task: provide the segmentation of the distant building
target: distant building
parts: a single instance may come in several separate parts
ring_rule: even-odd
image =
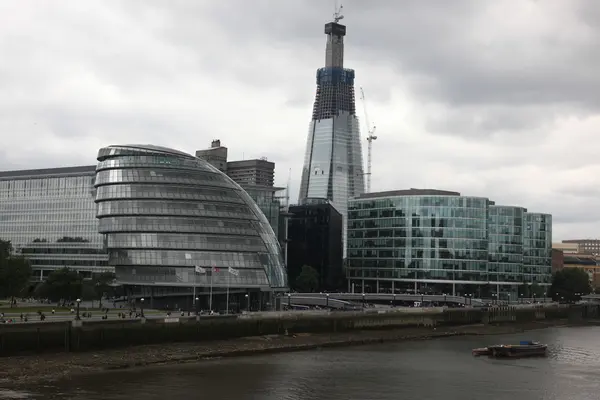
[[[212,141],[210,149],[200,150],[196,150],[196,157],[203,159],[221,171],[227,174],[227,167],[228,151],[227,147],[221,146],[221,141],[217,139]]]
[[[532,213],[521,207],[500,206],[486,198],[463,196],[456,192],[426,189],[412,189],[364,194],[349,201],[347,275],[350,291],[387,293],[400,292],[468,294],[478,297],[498,296],[502,301],[518,296],[518,285],[529,284],[550,285],[551,279],[552,216],[548,214]]]
[[[342,215],[328,202],[321,201],[316,203],[292,206],[288,207],[290,215],[288,233],[288,274],[290,287],[294,288],[294,283],[300,273],[302,266],[307,265],[316,269],[319,274],[319,290],[327,290],[331,291],[345,288],[345,282],[343,269],[342,248]]]
[[[552,271],[553,274],[563,269],[565,264],[564,265],[565,256],[564,252],[561,250],[553,248],[551,257]]]
[[[600,255],[600,239],[572,239],[570,240],[563,240],[562,243],[569,244],[576,244],[578,247],[578,253],[585,253],[589,254]]]
[[[96,165],[86,166],[10,171],[0,172],[0,240],[10,240],[15,251],[28,258],[32,266],[34,280],[42,281],[54,270],[67,267],[77,271],[85,278],[91,278],[93,274],[113,270],[108,264],[108,253],[103,249],[104,240],[98,229],[94,199],[95,192],[94,185]]]
[[[273,187],[274,183],[274,175],[275,163],[268,161],[264,159],[258,159],[235,161],[231,161],[227,163],[227,173],[234,181],[242,186],[260,186]]]
[[[590,283],[593,287],[600,287],[600,263],[597,257],[590,254],[581,253],[579,254],[564,254],[564,268],[579,268],[583,270],[587,273],[589,277]]]
[[[574,243],[554,242],[556,243],[552,243],[552,248],[556,250],[558,250],[564,253],[565,254],[576,254],[580,253],[580,247],[578,243]]]

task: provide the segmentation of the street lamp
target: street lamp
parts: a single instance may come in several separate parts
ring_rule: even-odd
[[[327,293],[326,296],[326,308],[330,307],[329,306],[329,293]]]
[[[143,309],[144,303],[144,299],[143,297],[139,300],[141,301],[141,305],[140,308],[141,308],[140,312],[141,318],[144,318],[144,307]]]
[[[199,297],[196,297],[195,300],[196,311],[196,315],[199,316]]]
[[[249,295],[247,294],[245,294],[247,309],[248,313],[250,310],[250,302]]]
[[[76,320],[80,320],[80,307],[81,299],[79,298],[76,299],[77,304],[76,313]]]
[[[362,293],[362,297],[363,309],[366,305],[365,293]]]
[[[291,309],[291,293],[289,293],[287,294],[288,298],[288,310]]]

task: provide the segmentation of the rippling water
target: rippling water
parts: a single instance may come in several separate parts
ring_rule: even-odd
[[[518,400],[599,399],[600,392],[600,327],[559,328],[508,336],[462,337],[426,341],[344,348],[243,358],[224,359],[176,366],[165,366],[98,374],[46,387],[36,387],[27,392],[0,392],[0,398],[30,398],[84,400],[148,399],[275,400],[374,400],[403,399]],[[549,357],[543,358],[512,360],[498,360],[471,357],[471,348],[497,343],[516,342],[529,339],[542,341],[550,345]]]

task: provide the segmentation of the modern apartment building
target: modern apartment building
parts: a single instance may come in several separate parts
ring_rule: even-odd
[[[11,241],[14,250],[30,260],[35,280],[42,280],[54,270],[65,267],[77,270],[82,276],[90,278],[92,274],[113,270],[108,265],[108,256],[103,247],[103,237],[98,231],[98,222],[96,218],[96,207],[94,203],[94,183],[96,166],[85,166],[11,171],[0,172],[0,239]]]
[[[356,113],[354,82],[355,70],[344,68],[344,37],[346,33],[346,26],[340,24],[336,21],[325,24],[325,33],[327,37],[325,67],[318,69],[316,79],[317,88],[308,135],[299,194],[299,204],[303,204],[305,200],[317,198],[328,199],[343,217],[344,245],[346,241],[348,200],[363,193],[365,183],[359,125]]]
[[[528,284],[550,285],[551,281],[552,219],[550,214],[532,213],[521,207],[501,206],[483,197],[463,196],[457,192],[423,189],[411,189],[365,194],[350,201],[348,219],[348,279],[350,289],[367,292],[404,292],[466,294],[487,297],[494,295],[504,300],[517,295],[519,285]]]

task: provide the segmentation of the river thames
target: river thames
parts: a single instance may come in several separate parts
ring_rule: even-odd
[[[229,400],[339,400],[392,400],[400,399],[521,400],[600,399],[600,327],[556,328],[506,336],[458,337],[427,341],[418,341],[227,359],[205,361],[201,363],[153,367],[96,374],[43,387],[35,387],[18,392],[0,391],[0,398],[91,400],[135,399],[140,400],[192,399]],[[471,355],[471,348],[498,343],[514,343],[521,340],[537,340],[549,344],[549,357],[514,360],[494,360],[486,357],[476,358]]]

